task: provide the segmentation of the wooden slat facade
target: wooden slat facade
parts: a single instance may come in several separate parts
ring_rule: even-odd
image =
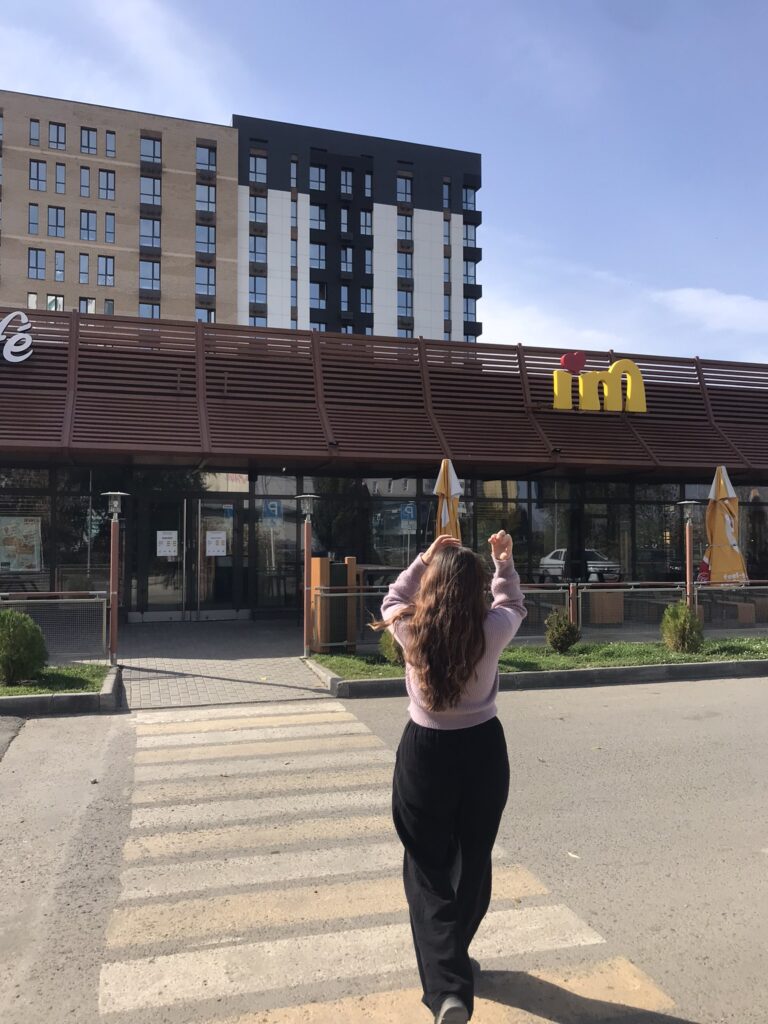
[[[0,453],[15,459],[103,459],[199,462],[322,467],[323,472],[405,471],[434,466],[444,454],[452,457],[460,472],[514,476],[534,473],[686,477],[707,475],[717,463],[749,480],[768,479],[768,365],[587,351],[585,370],[606,369],[613,358],[631,357],[643,371],[648,407],[647,414],[559,412],[552,409],[552,372],[559,367],[560,351],[504,345],[479,345],[274,330],[30,311],[34,354],[20,365],[0,361]]]

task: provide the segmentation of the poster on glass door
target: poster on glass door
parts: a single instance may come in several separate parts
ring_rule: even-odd
[[[227,555],[227,533],[223,530],[206,530],[206,556],[211,557],[219,557]]]
[[[177,557],[178,553],[178,531],[156,531],[156,550],[157,556],[172,558]]]

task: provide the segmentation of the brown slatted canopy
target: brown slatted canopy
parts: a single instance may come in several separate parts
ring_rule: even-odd
[[[559,367],[559,350],[368,337],[29,311],[34,342],[33,356],[18,365],[0,361],[0,452],[9,456],[203,461],[264,466],[284,463],[336,472],[408,471],[437,466],[444,455],[452,458],[460,472],[486,474],[574,473],[619,475],[629,470],[655,476],[691,476],[725,463],[731,472],[754,479],[768,476],[768,365],[629,355],[642,370],[648,403],[647,414],[560,412],[552,409],[552,372]],[[605,369],[624,353],[587,352],[585,370]]]

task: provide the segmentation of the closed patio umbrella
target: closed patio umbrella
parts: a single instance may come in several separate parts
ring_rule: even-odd
[[[450,459],[443,459],[433,493],[438,496],[438,506],[436,524],[436,536],[444,534],[461,540],[461,533],[459,521],[459,498],[462,493],[463,489]]]
[[[729,477],[725,466],[718,466],[709,495],[709,501],[706,512],[706,524],[708,545],[703,559],[709,570],[709,583],[714,584],[737,584],[747,582],[747,573],[743,557],[739,547],[739,531],[738,498]]]

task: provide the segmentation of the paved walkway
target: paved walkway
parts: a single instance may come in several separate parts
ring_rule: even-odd
[[[156,708],[301,699],[328,694],[323,684],[301,661],[302,635],[294,623],[267,621],[138,624],[125,627],[121,634],[119,660],[122,666],[127,705],[132,709]]]

